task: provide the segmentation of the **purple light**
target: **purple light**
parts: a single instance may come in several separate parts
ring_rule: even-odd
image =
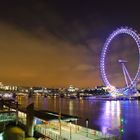
[[[131,84],[130,84],[126,87],[120,89],[118,89],[123,91],[127,88],[131,88],[133,85],[134,87],[134,85],[138,78],[139,72],[140,74],[140,68],[139,70],[140,66],[140,39],[138,35],[135,30],[132,30],[132,28],[125,27],[121,27],[121,28],[116,29],[118,30],[113,31],[112,35],[111,33],[110,35],[107,39],[104,45],[101,53],[100,64],[100,70],[103,82],[104,82],[105,86],[111,86],[110,82],[108,80],[105,70],[105,61],[107,53],[107,51],[109,47],[109,45],[113,39],[114,38],[118,35],[121,34],[127,34],[131,36],[135,41],[137,45],[139,52],[139,66],[136,74]]]

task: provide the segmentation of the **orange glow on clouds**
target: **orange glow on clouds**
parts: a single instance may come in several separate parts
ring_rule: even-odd
[[[6,24],[1,22],[0,25],[0,47],[1,51],[0,52],[0,80],[5,83],[14,84],[16,85],[35,86],[60,87],[64,87],[72,84],[79,87],[87,87],[94,86],[100,83],[98,71],[96,67],[91,62],[92,57],[88,50],[83,46],[76,44],[72,44],[68,42],[60,40],[47,33],[45,39],[39,39],[32,35],[14,26]],[[98,66],[98,59],[93,60]],[[98,58],[98,54],[96,57]]]

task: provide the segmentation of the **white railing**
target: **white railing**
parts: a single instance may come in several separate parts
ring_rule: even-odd
[[[65,139],[62,135],[61,137],[60,135],[50,131],[49,130],[44,128],[44,127],[37,125],[35,127],[35,131],[39,132],[40,134],[44,134],[43,135],[48,137],[54,140],[70,140],[66,138]]]
[[[1,113],[0,116],[0,122],[9,121],[17,120],[16,119],[16,114],[14,113]]]

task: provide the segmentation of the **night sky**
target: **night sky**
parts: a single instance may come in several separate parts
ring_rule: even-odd
[[[107,1],[102,2],[102,0],[8,0],[0,1],[0,77],[0,81],[6,84],[16,85],[31,86],[61,87],[66,87],[71,84],[78,87],[93,87],[97,85],[102,85],[102,83],[99,71],[99,60],[101,49],[106,39],[112,31],[121,26],[128,26],[134,28],[140,33],[140,9],[138,3]],[[129,70],[132,77],[137,68],[137,50],[135,42],[128,36],[121,36],[112,42],[110,51],[108,56],[107,69],[110,81],[114,83],[123,83],[123,79],[119,79],[119,75],[121,78],[121,68],[116,61],[119,57],[123,58],[124,57],[129,59]],[[116,49],[112,49],[112,46],[117,46]],[[112,80],[116,77],[117,82]],[[114,64],[109,67],[112,62]]]

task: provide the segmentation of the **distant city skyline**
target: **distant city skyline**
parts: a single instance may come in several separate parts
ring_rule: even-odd
[[[112,31],[121,26],[127,26],[132,27],[140,33],[139,6],[137,3],[123,2],[119,3],[119,0],[117,3],[109,1],[103,2],[87,0],[81,1],[80,0],[74,1],[68,1],[62,0],[54,2],[50,0],[46,1],[42,0],[28,0],[23,1],[15,0],[12,1],[6,0],[0,3],[0,81],[7,84],[22,86],[33,86],[56,87],[67,87],[72,84],[76,87],[93,87],[97,85],[103,85],[100,75],[99,68],[99,59],[101,50],[106,39]],[[134,56],[136,51],[130,51],[123,52],[129,57],[131,55],[131,62],[136,61]],[[126,39],[121,39],[120,43],[135,44],[128,41],[130,40]],[[121,46],[116,52],[113,52],[114,58],[121,52]],[[118,66],[114,73],[116,76],[120,75],[115,72],[120,71],[119,66]],[[135,64],[130,63],[130,69]],[[109,76],[114,80],[113,74]],[[116,43],[114,46],[121,45]],[[133,52],[134,54],[129,54]]]

